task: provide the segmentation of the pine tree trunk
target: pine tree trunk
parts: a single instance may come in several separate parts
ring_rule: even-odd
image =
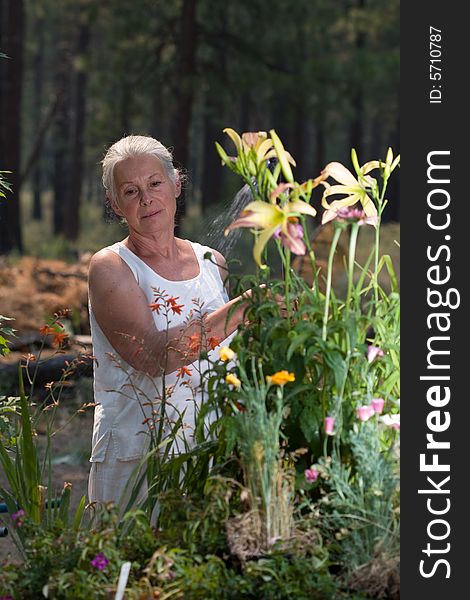
[[[79,65],[76,72],[74,94],[74,118],[72,140],[72,157],[70,179],[70,187],[67,197],[67,207],[64,213],[63,232],[66,239],[72,241],[76,241],[78,237],[80,228],[80,205],[82,188],[84,155],[84,135],[86,120],[86,100],[87,74],[85,58],[87,54],[90,37],[90,24],[86,21],[81,23],[79,28],[76,58],[75,62]]]
[[[21,112],[23,77],[23,40],[25,24],[24,0],[0,0],[0,48],[9,58],[0,60],[0,170],[13,171],[7,175],[7,180],[11,183],[13,194],[7,194],[7,198],[0,200],[0,253],[7,253],[13,250],[23,251],[20,211],[19,183],[21,160]]]
[[[34,80],[33,97],[33,122],[37,124],[41,122],[41,118],[43,99],[44,61],[44,21],[42,16],[38,16],[35,23],[35,35],[37,38],[37,47],[33,63],[34,67],[33,76]],[[32,180],[33,202],[31,215],[33,220],[42,220],[42,205],[41,200],[42,188],[41,165],[41,155],[40,153],[33,171]]]
[[[352,101],[352,110],[353,118],[350,127],[350,146],[355,149],[360,159],[363,155],[364,147],[364,121],[365,115],[364,106],[365,102],[363,84],[361,83],[362,78],[358,77],[359,83],[356,84],[356,88],[353,94]],[[356,37],[355,48],[356,54],[359,56],[365,46],[366,39],[364,32],[359,32]],[[366,6],[366,0],[357,0],[357,7],[360,11],[364,11]]]
[[[188,168],[190,153],[190,132],[194,93],[194,82],[196,67],[197,32],[196,27],[196,0],[184,0],[182,9],[180,38],[178,46],[180,51],[177,86],[179,91],[177,95],[174,128],[174,153],[176,164]],[[186,213],[184,199],[182,197],[179,210],[179,216],[183,217]]]
[[[202,184],[202,200],[201,204],[203,213],[207,212],[208,208],[219,203],[221,199],[221,191],[223,170],[220,158],[215,147],[215,141],[221,138],[222,128],[214,124],[212,115],[206,115],[204,126],[204,140],[203,161]]]
[[[56,92],[58,96],[58,103],[52,135],[53,180],[52,184],[53,192],[53,235],[59,235],[63,233],[64,215],[65,208],[68,204],[68,196],[70,179],[69,158],[71,145],[70,140],[70,78],[71,62],[68,40],[60,31],[56,59],[55,72],[54,76]]]

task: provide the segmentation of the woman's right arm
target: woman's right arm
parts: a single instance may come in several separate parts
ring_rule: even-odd
[[[111,345],[120,356],[131,366],[152,376],[161,375],[162,371],[161,365],[165,347],[165,334],[157,330],[147,299],[138,284],[131,270],[117,253],[104,248],[92,257],[89,270],[89,297],[92,310],[98,324]]]
[[[95,254],[90,262],[89,277],[89,293],[91,308],[98,324],[111,345],[120,356],[135,369],[153,376],[161,376],[163,372],[169,373],[195,360],[199,352],[188,353],[188,340],[191,335],[198,335],[201,327],[194,323],[187,328],[173,327],[168,332],[157,330],[147,299],[127,264],[113,251],[105,249]],[[237,297],[207,316],[206,325],[210,331],[210,335],[222,340],[234,331],[244,318],[244,306]],[[232,305],[236,306],[227,320]]]

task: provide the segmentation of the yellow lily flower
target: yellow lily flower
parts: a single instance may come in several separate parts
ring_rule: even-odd
[[[400,163],[400,154],[394,157],[392,148],[389,147],[387,153],[385,163],[380,160],[380,166],[384,171],[384,175],[388,178],[393,171]]]
[[[337,214],[340,209],[350,206],[360,202],[363,208],[366,217],[377,217],[377,210],[374,203],[368,194],[372,186],[377,182],[366,174],[372,170],[380,167],[380,161],[371,161],[360,167],[361,177],[357,180],[350,171],[339,162],[330,162],[321,173],[324,179],[331,177],[341,185],[331,185],[326,181],[322,181],[322,184],[325,188],[322,199],[322,206],[327,209],[324,214],[322,220],[323,224],[333,219]],[[328,196],[345,193],[346,197],[340,200],[335,200],[330,203],[327,200]]]
[[[282,166],[282,161],[296,165],[295,161],[291,155],[281,147],[282,145],[273,131],[270,132],[271,138],[264,131],[252,132],[245,132],[240,136],[233,128],[226,128],[222,131],[227,134],[234,144],[237,152],[237,157],[228,156],[220,145],[216,143],[217,149],[224,163],[230,166],[231,163],[236,163],[242,156],[251,175],[256,175],[257,171],[262,163],[272,158],[278,158]]]
[[[293,173],[289,164],[289,159],[290,155],[286,152],[280,139],[273,128],[270,133],[276,153],[278,159],[281,166],[282,171],[287,182],[292,184],[294,181]]]
[[[250,202],[242,212],[240,217],[231,224],[225,231],[225,235],[235,228],[246,227],[258,229],[262,231],[257,239],[253,251],[254,260],[262,268],[266,267],[261,262],[261,255],[269,239],[278,231],[284,244],[297,254],[305,254],[305,245],[302,240],[303,234],[299,237],[297,218],[299,214],[316,215],[316,210],[304,201],[296,200],[286,203],[282,207],[276,204],[259,201]],[[292,184],[284,184],[284,187],[293,187]]]

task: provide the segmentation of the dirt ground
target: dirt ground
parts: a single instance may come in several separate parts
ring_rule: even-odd
[[[87,481],[90,464],[88,460],[90,455],[93,417],[93,409],[89,408],[82,413],[77,412],[84,403],[89,401],[89,396],[91,392],[91,378],[85,378],[67,390],[67,396],[62,399],[61,404],[57,410],[53,428],[52,447],[53,464],[52,468],[53,490],[60,492],[65,482],[72,483],[72,495],[71,502],[72,508],[77,506],[82,496],[87,494]],[[18,556],[10,535],[5,538],[0,538],[0,561],[8,557],[14,558]],[[39,424],[36,432],[39,447],[43,447],[47,439],[44,424]],[[4,474],[0,472],[0,483],[5,483]],[[8,517],[3,524],[9,527]]]
[[[2,365],[13,365],[30,353],[37,355],[43,339],[39,331],[56,313],[65,309],[71,311],[61,320],[69,335],[88,341],[89,328],[87,308],[87,274],[89,255],[79,262],[70,264],[63,261],[39,259],[27,256],[16,259],[0,257],[0,315],[15,318],[7,324],[15,329],[17,338],[13,338],[12,351],[7,357],[0,358],[0,395],[15,395],[15,390],[10,389],[11,376],[6,376],[1,370]],[[72,484],[72,504],[77,505],[80,499],[87,491],[93,412],[92,407],[81,413],[76,413],[82,405],[93,402],[92,377],[82,377],[73,381],[66,389],[56,413],[52,442],[53,452],[53,489],[61,490],[65,481]],[[10,536],[0,539],[0,560],[10,554],[16,557],[16,552]],[[39,425],[37,431],[39,446],[46,443],[45,425]],[[40,358],[56,353],[48,340]],[[71,344],[65,351],[73,354],[84,347]],[[2,483],[4,475],[0,473]]]

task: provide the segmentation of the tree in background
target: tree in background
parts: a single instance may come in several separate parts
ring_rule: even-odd
[[[344,160],[353,145],[363,155],[379,155],[391,144],[398,149],[399,0],[280,0],[268,3],[258,0],[229,3],[210,0],[176,0],[170,3],[159,0],[97,2],[93,0],[25,0],[21,3],[2,0],[2,11],[9,7],[11,20],[24,2],[26,15],[24,77],[17,59],[8,60],[9,73],[1,72],[10,87],[24,79],[24,99],[21,113],[1,112],[10,115],[1,130],[17,128],[21,135],[7,136],[23,143],[24,166],[21,172],[26,191],[34,190],[36,217],[45,191],[53,193],[51,230],[75,244],[80,232],[80,210],[102,201],[98,166],[106,147],[129,133],[152,134],[174,150],[176,162],[191,174],[184,198],[192,213],[212,213],[218,204],[226,204],[236,191],[237,181],[221,168],[213,143],[222,138],[222,129],[228,125],[238,130],[277,130],[296,159],[299,179],[316,174],[332,158]],[[24,26],[16,15],[17,24],[9,23],[10,38],[21,39]],[[3,153],[1,165],[15,171],[12,161],[8,166]],[[8,229],[12,232],[15,219],[8,216]],[[17,199],[7,210],[20,209]],[[49,218],[50,211],[43,211],[43,218]]]
[[[0,253],[8,253],[15,249],[22,252],[23,248],[20,221],[20,206],[18,197],[21,157],[21,109],[23,85],[23,38],[25,23],[24,0],[0,0],[0,48],[9,58],[0,61],[0,157],[3,169],[11,171],[9,178],[15,198],[0,202]]]

